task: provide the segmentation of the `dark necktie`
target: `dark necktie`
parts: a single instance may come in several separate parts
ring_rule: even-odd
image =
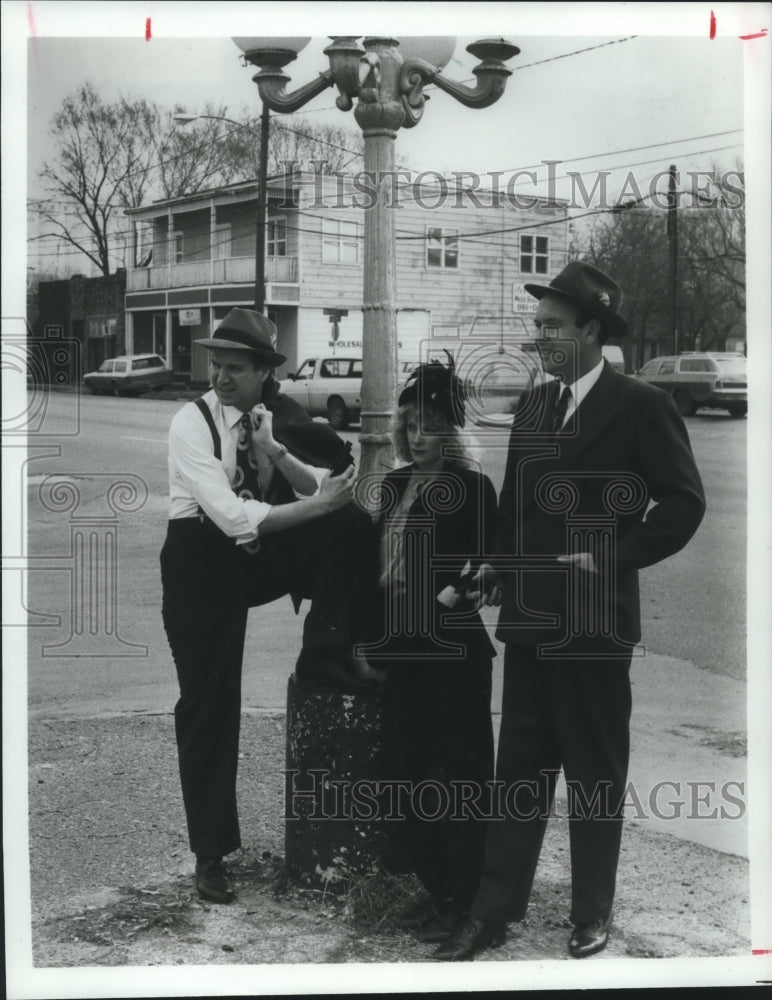
[[[262,499],[258,481],[258,472],[256,460],[251,445],[251,420],[249,412],[243,414],[239,422],[239,430],[237,444],[237,464],[233,489],[236,495],[244,499]]]
[[[551,427],[552,434],[554,434],[560,431],[564,422],[568,406],[572,396],[571,389],[565,386],[555,403],[552,414]]]
[[[236,495],[244,499],[263,499],[259,485],[257,465],[251,441],[252,426],[250,412],[243,414],[239,422],[239,428],[237,444],[237,463],[233,488]],[[260,540],[256,539],[243,546],[244,551],[250,554],[256,554],[260,549]]]

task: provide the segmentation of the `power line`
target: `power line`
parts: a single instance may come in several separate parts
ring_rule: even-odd
[[[540,60],[525,65],[515,65],[509,68],[514,72],[582,54],[609,46],[626,42],[635,39],[639,35],[633,35],[605,42]],[[294,114],[313,114],[337,109],[335,105],[321,108],[310,108],[297,110]],[[424,89],[439,90],[436,85],[429,83]],[[469,79],[460,82],[466,84],[475,83],[475,79]]]
[[[521,66],[515,66],[512,70],[520,70],[563,59],[634,39],[639,36],[634,35],[623,38],[576,50]],[[362,151],[355,151],[339,144],[320,139],[286,125],[277,123],[272,119],[272,126],[279,129],[319,143],[349,154],[354,157],[362,156]],[[186,156],[190,155],[191,150],[186,150],[175,156],[171,157],[167,160],[148,166],[147,171],[160,168]],[[193,151],[199,151],[219,141],[219,136],[195,148]],[[337,106],[330,106],[329,108],[300,110],[294,113],[310,113],[325,110],[332,110]],[[251,126],[239,122],[243,127],[251,130]],[[580,157],[571,162],[579,162]],[[224,116],[211,116],[215,119]],[[465,82],[474,83],[473,79]],[[527,167],[514,169],[531,169]]]
[[[538,228],[546,223],[536,223],[524,226],[510,227],[503,227],[495,229],[459,233],[457,238],[478,242],[484,242],[479,237],[490,235],[501,235],[508,232],[520,232],[529,229]],[[396,238],[400,240],[422,240],[426,238],[426,231],[420,232],[408,230],[398,230]],[[133,228],[122,230],[118,230],[108,235],[108,240],[112,241],[113,245],[124,249],[124,243],[122,242],[116,244],[116,240],[132,236],[134,231]],[[28,239],[28,242],[37,242],[44,239],[48,239],[55,240],[57,244],[70,242],[64,235],[60,235],[56,233],[45,233]],[[309,218],[338,222],[342,220],[312,212],[303,211],[302,209],[294,209],[297,215]],[[654,160],[638,161],[634,163],[622,164],[615,164],[608,168],[609,171],[660,162],[659,158]],[[697,151],[686,151],[680,154],[682,156],[690,156],[701,155],[707,153],[720,151],[726,149],[736,148],[736,146],[727,146]],[[287,224],[286,228],[291,231],[310,233],[316,235],[319,231],[315,229],[308,229],[297,226],[292,226]],[[57,252],[71,255],[82,254],[85,252],[76,248],[71,251],[55,251]],[[731,134],[742,130],[731,130],[727,132],[712,133],[707,136],[716,135]],[[247,223],[244,227],[238,227],[236,231],[251,229],[251,224]],[[587,216],[583,215],[570,218],[566,217],[569,221],[586,217]],[[362,235],[358,233],[349,238],[363,239]],[[54,251],[47,250],[43,247],[39,252],[46,253],[53,253]],[[564,221],[562,218],[545,224],[553,224]],[[675,140],[673,142],[679,142],[692,141],[689,139]],[[410,185],[400,183],[399,187],[407,187]],[[84,225],[84,238],[85,240],[87,231]],[[632,149],[647,148],[649,147],[635,147]],[[465,189],[461,188],[457,193],[461,193]],[[554,179],[565,179],[565,174],[563,177]],[[535,193],[532,197],[539,198]],[[612,153],[608,153],[604,155],[615,155]],[[93,239],[93,234],[90,234],[90,238]],[[692,139],[703,137],[692,137]],[[69,212],[64,214],[75,214]],[[354,220],[343,220],[346,221],[356,221]],[[149,219],[147,224],[151,224]],[[591,215],[596,213],[587,213]],[[654,192],[649,195],[653,196]]]

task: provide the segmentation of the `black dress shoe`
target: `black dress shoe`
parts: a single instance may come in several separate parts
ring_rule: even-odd
[[[442,944],[434,953],[434,958],[444,961],[464,961],[473,958],[475,954],[492,947],[501,946],[506,940],[506,923],[498,921],[485,921],[469,918],[456,933]]]
[[[584,958],[601,951],[607,945],[611,920],[611,914],[607,918],[588,923],[578,924],[574,926],[568,945],[569,954],[575,958]]]
[[[464,915],[454,910],[448,910],[438,914],[435,918],[418,929],[415,933],[415,937],[420,941],[426,943],[438,943],[447,941],[459,931],[468,918],[468,914]]]
[[[209,901],[217,903],[230,903],[235,899],[235,893],[227,872],[219,858],[199,858],[196,863],[195,876],[195,883],[199,896]]]

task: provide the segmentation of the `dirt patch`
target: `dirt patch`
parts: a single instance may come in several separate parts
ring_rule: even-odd
[[[667,730],[672,734],[692,739],[696,736],[700,745],[718,752],[728,757],[741,758],[747,758],[747,735],[743,732],[725,732],[721,730],[709,727],[690,724],[682,724],[675,729]]]
[[[421,944],[396,925],[397,912],[420,891],[415,878],[374,870],[369,876],[349,876],[343,869],[336,880],[310,887],[289,882],[283,865],[284,720],[281,715],[257,714],[243,718],[240,805],[245,848],[227,859],[239,893],[230,906],[211,905],[195,896],[179,794],[170,715],[36,722],[30,726],[30,828],[34,962],[37,967],[327,963],[431,962],[435,946]],[[632,821],[626,825],[622,844],[614,925],[609,947],[596,959],[749,954],[748,862],[665,834]],[[510,927],[506,945],[479,956],[479,961],[565,959],[569,932],[570,872],[567,821],[550,820],[527,919]]]

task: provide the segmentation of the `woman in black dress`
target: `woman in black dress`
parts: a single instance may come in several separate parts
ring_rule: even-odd
[[[419,367],[400,396],[393,436],[398,457],[410,463],[386,475],[382,485],[383,513],[379,521],[380,556],[379,643],[367,649],[369,662],[388,669],[383,687],[385,778],[410,783],[399,797],[393,785],[390,800],[404,821],[391,823],[386,865],[393,871],[415,871],[429,896],[403,915],[402,926],[415,930],[420,940],[436,942],[449,937],[461,923],[474,898],[480,876],[485,838],[485,814],[489,811],[493,763],[493,741],[490,708],[493,647],[477,609],[482,604],[499,602],[494,573],[485,564],[486,553],[492,553],[496,519],[496,495],[490,480],[477,469],[464,440],[464,389],[452,369],[435,362]]]

